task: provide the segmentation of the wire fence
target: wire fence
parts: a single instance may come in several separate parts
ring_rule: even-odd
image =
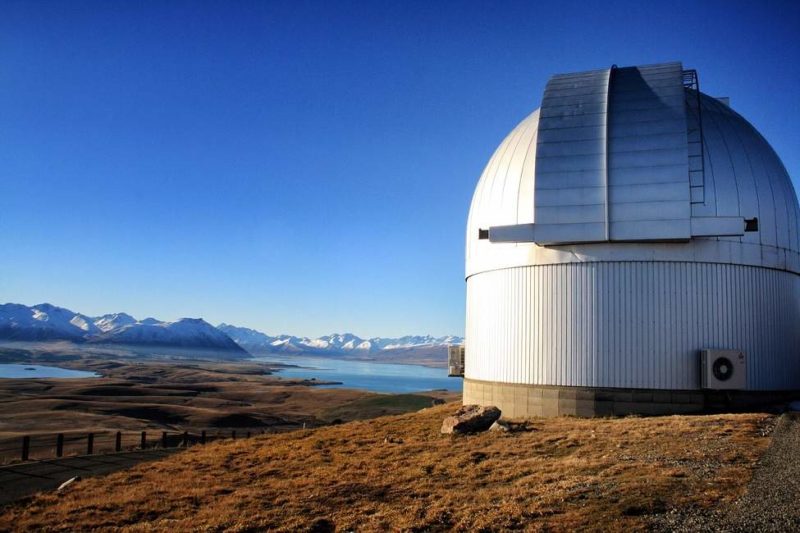
[[[0,464],[8,464],[18,462],[44,460],[64,457],[101,454],[162,448],[173,448],[188,447],[226,439],[249,438],[253,435],[267,433],[263,430],[254,431],[248,430],[217,430],[193,432],[186,431],[182,432],[152,431],[134,432],[111,431],[99,432],[68,432],[53,434],[42,434],[0,439]]]

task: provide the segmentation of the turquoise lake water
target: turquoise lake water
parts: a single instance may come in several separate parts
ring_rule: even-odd
[[[0,364],[0,378],[79,378],[98,377],[98,375],[92,372],[66,369],[56,367],[27,364]]]
[[[455,391],[462,391],[462,378],[448,378],[446,368],[433,368],[417,365],[386,364],[347,360],[331,357],[322,357],[287,355],[271,355],[256,358],[261,361],[272,362],[298,366],[282,369],[274,375],[278,377],[308,379],[315,378],[319,380],[341,382],[341,385],[327,385],[323,387],[335,387],[361,389],[374,392],[401,393],[444,389]]]

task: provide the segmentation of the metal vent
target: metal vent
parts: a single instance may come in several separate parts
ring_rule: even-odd
[[[744,352],[736,350],[724,350],[709,349],[701,351],[700,364],[701,387],[705,389],[720,390],[740,390],[745,389],[747,384],[746,359]]]
[[[448,377],[464,377],[465,355],[465,347],[462,345],[450,345],[448,348]]]

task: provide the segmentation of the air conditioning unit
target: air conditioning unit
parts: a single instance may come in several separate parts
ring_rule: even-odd
[[[464,375],[465,347],[462,345],[448,345],[448,377],[463,377]]]
[[[700,371],[702,388],[716,390],[738,390],[745,389],[747,384],[746,357],[744,352],[736,350],[701,349],[701,362]]]

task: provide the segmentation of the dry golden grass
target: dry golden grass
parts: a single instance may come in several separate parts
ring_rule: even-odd
[[[758,431],[770,418],[764,414],[751,414],[608,419],[544,418],[528,422],[529,431],[451,437],[439,434],[442,418],[457,408],[453,403],[415,413],[194,448],[165,460],[104,477],[81,481],[63,494],[44,494],[5,510],[0,519],[0,529],[69,531],[116,527],[134,531],[230,530],[234,531],[323,529],[330,524],[340,531],[550,529],[628,530],[644,528],[648,514],[690,505],[709,507],[732,499],[743,491],[754,463],[770,442]]]

